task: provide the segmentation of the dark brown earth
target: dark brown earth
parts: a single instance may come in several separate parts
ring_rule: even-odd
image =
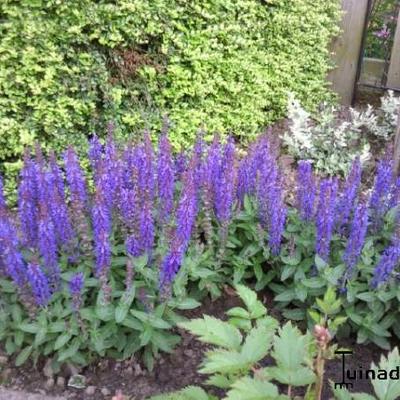
[[[43,375],[44,360],[35,367],[31,366],[20,368],[13,367],[10,361],[8,367],[3,365],[3,373],[7,370],[7,377],[3,377],[3,383],[4,387],[22,391],[32,394],[38,393],[39,397],[32,397],[32,400],[47,399],[44,395],[59,396],[63,399],[89,400],[93,399],[100,400],[104,399],[111,400],[112,396],[119,390],[129,399],[141,400],[151,395],[177,390],[188,385],[201,385],[206,377],[197,373],[197,369],[202,359],[205,346],[185,332],[181,331],[182,337],[182,342],[171,355],[163,354],[157,362],[152,372],[146,371],[139,361],[135,359],[123,362],[116,362],[112,360],[103,360],[79,372],[86,377],[87,386],[93,386],[94,393],[89,395],[84,389],[80,390],[66,387],[65,383],[68,379],[68,373],[64,372],[61,376],[61,386],[57,385],[57,376],[54,385],[49,384],[48,379]],[[351,348],[355,355],[347,357],[347,367],[353,369],[359,369],[360,364],[366,370],[373,361],[378,361],[382,350],[373,345],[355,345],[353,340],[349,340],[339,343],[341,347]],[[187,313],[187,317],[192,318],[207,314],[222,318],[226,310],[240,304],[239,298],[231,294],[226,294],[221,298],[213,302],[208,300],[198,309]],[[331,380],[337,382],[341,379],[341,361],[337,359],[329,362],[326,369],[326,381]],[[354,390],[358,392],[362,391],[371,393],[371,385],[367,380],[355,381]],[[25,394],[20,398],[18,394],[0,391],[0,400],[28,400]],[[268,293],[262,298],[272,316],[281,319],[278,313],[273,310],[272,297]],[[329,400],[330,396],[330,391],[327,385],[322,399]],[[47,400],[57,400],[51,397]]]

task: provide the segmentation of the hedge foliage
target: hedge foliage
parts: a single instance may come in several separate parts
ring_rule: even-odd
[[[119,135],[123,137],[143,129],[159,126],[163,115],[168,114],[172,122],[172,142],[177,147],[188,144],[201,125],[211,133],[232,131],[239,136],[247,138],[286,113],[287,91],[294,92],[302,103],[310,108],[330,97],[325,78],[329,65],[328,43],[338,29],[339,1],[311,0],[206,0],[191,2],[184,0],[97,0],[3,0],[0,5],[0,161],[5,161],[8,169],[18,167],[23,147],[39,140],[45,147],[59,149],[70,143],[84,147],[85,138],[95,130],[103,135],[107,121],[114,120]]]

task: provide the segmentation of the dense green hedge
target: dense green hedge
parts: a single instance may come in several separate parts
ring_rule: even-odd
[[[330,96],[324,79],[329,63],[328,44],[332,35],[337,31],[338,1],[314,0],[123,0],[119,1],[105,0],[2,0],[0,6],[0,161],[6,161],[9,168],[17,165],[24,145],[39,140],[48,147],[61,148],[67,143],[82,144],[86,136],[95,130],[101,134],[108,120],[116,121],[118,135],[127,136],[144,128],[158,126],[165,112],[172,121],[172,141],[178,146],[190,142],[201,124],[207,131],[234,132],[239,136],[250,136],[285,113],[287,91],[293,91],[304,104],[311,107]]]

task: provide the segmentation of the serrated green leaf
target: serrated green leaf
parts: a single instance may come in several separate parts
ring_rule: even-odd
[[[375,379],[371,381],[374,388],[375,393],[379,400],[395,400],[400,398],[400,381],[395,379]],[[370,367],[375,370],[378,376],[378,370],[386,371],[388,375],[390,371],[398,369],[400,365],[400,358],[399,351],[396,346],[386,357],[382,354],[378,367],[373,362]]]
[[[239,330],[235,327],[224,321],[222,321],[210,316],[204,315],[202,319],[195,319],[184,323],[180,323],[179,326],[189,331],[193,334],[199,336],[199,340],[208,343],[224,347],[228,349],[238,350],[242,341],[242,336]]]
[[[375,400],[377,399],[373,396],[366,393],[353,393],[352,396],[352,400]]]
[[[149,400],[216,400],[215,396],[210,396],[201,388],[193,386],[190,386],[186,388],[177,392],[172,393],[168,394],[164,394],[151,397]]]
[[[331,381],[330,382],[331,389],[334,395],[335,400],[352,400],[352,395],[347,389],[343,388],[335,388],[335,383]]]
[[[219,349],[219,350],[210,351],[206,353],[206,359],[204,362],[203,366],[199,371],[200,373],[209,374],[220,373],[224,374],[228,374],[235,373],[241,370],[249,368],[249,363],[242,357],[241,353],[236,351],[226,350]]]
[[[206,382],[207,385],[214,386],[222,389],[226,389],[230,387],[232,383],[232,382],[227,376],[223,375],[215,374],[216,375],[212,375]]]
[[[192,298],[186,298],[182,300],[177,300],[171,301],[168,303],[170,307],[179,309],[180,310],[189,310],[194,309],[200,306],[202,304],[196,300]]]
[[[241,353],[244,359],[250,363],[255,364],[266,356],[271,348],[274,330],[268,329],[264,326],[261,325],[254,328],[250,331],[245,340],[241,350]]]
[[[289,371],[295,370],[301,367],[306,362],[308,354],[308,350],[310,343],[310,337],[306,335],[302,335],[300,331],[289,322],[288,322],[278,331],[278,335],[274,336],[274,345],[273,356],[277,362],[278,366]]]
[[[284,396],[279,397],[278,388],[273,384],[267,381],[257,380],[249,377],[245,377],[238,380],[232,385],[232,389],[227,393],[226,400],[274,400],[288,398]]]
[[[245,286],[241,285],[235,285],[235,289],[253,318],[258,318],[261,316],[266,314],[266,309],[263,304],[259,301],[255,292]],[[255,313],[254,310],[258,310]]]
[[[267,370],[267,374],[275,380],[281,383],[286,385],[297,386],[304,386],[309,385],[314,382],[316,378],[314,372],[310,368],[306,367],[298,367],[295,369],[291,369],[283,367],[272,367],[264,368]]]
[[[250,319],[250,315],[248,311],[241,307],[234,307],[226,312],[226,316],[227,315],[231,317],[236,317],[246,319]]]

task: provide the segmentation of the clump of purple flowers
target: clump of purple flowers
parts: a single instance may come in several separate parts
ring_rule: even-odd
[[[336,218],[336,224],[338,232],[342,234],[344,233],[349,221],[350,216],[353,211],[355,202],[358,194],[359,188],[361,181],[361,166],[360,159],[356,158],[352,165],[350,172],[346,180],[343,190],[340,194],[337,205],[336,210],[337,217]]]
[[[343,258],[347,268],[346,277],[351,278],[353,274],[354,267],[355,267],[359,259],[364,244],[368,226],[368,209],[366,203],[362,202],[356,207],[353,218],[350,232]]]
[[[110,133],[104,144],[96,135],[91,139],[89,149],[90,170],[84,173],[77,153],[70,146],[63,155],[63,164],[52,154],[46,156],[38,146],[34,155],[26,152],[19,182],[16,213],[8,208],[3,191],[3,182],[0,177],[0,272],[9,277],[20,291],[34,298],[38,306],[46,306],[55,292],[62,289],[65,268],[70,264],[93,265],[92,275],[99,279],[105,298],[109,298],[114,276],[113,258],[125,244],[127,259],[125,273],[125,286],[128,290],[133,283],[136,257],[143,257],[150,268],[160,268],[160,288],[170,287],[192,242],[201,248],[206,242],[210,252],[214,250],[218,263],[222,263],[228,250],[230,225],[238,215],[243,216],[245,203],[256,211],[255,231],[263,247],[268,245],[273,255],[278,257],[282,248],[289,249],[291,232],[285,231],[287,223],[299,215],[303,223],[315,228],[315,251],[326,263],[330,261],[333,234],[347,242],[342,258],[346,266],[344,281],[350,279],[359,260],[368,229],[379,229],[388,210],[398,205],[400,198],[400,180],[392,177],[392,162],[386,158],[378,164],[374,187],[367,203],[360,194],[361,166],[359,160],[355,160],[349,175],[340,190],[337,178],[321,179],[318,185],[309,162],[299,161],[295,204],[298,211],[293,213],[286,198],[287,187],[284,176],[278,164],[276,148],[268,135],[263,135],[251,145],[247,154],[241,158],[232,138],[222,144],[217,136],[207,144],[201,134],[192,150],[174,156],[168,137],[164,131],[155,152],[148,133],[141,143],[120,148]],[[394,244],[385,251],[375,271],[373,286],[387,281],[398,262],[398,246]],[[80,309],[83,286],[83,273],[74,274],[68,286],[75,310]],[[254,215],[244,215],[250,220]]]
[[[301,218],[305,221],[312,221],[314,214],[314,206],[316,193],[316,189],[315,180],[312,170],[312,164],[308,161],[300,161],[298,166],[297,175],[297,203],[300,213]]]
[[[374,272],[373,278],[371,284],[372,288],[377,288],[378,286],[387,282],[391,276],[395,268],[399,266],[400,262],[400,247],[398,243],[394,243],[385,249],[385,250],[379,261],[378,265],[375,267]]]

